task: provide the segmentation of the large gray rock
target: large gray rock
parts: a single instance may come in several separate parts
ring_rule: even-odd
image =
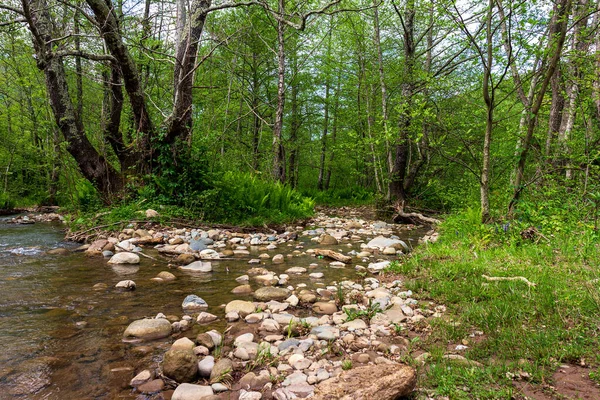
[[[323,325],[315,327],[311,330],[311,334],[316,335],[318,339],[323,340],[331,341],[337,339],[339,336],[339,329],[329,325]]]
[[[195,380],[198,372],[197,359],[191,348],[187,349],[175,348],[177,349],[172,349],[166,352],[162,364],[162,368],[164,375],[178,382],[191,382]]]
[[[140,257],[136,254],[128,252],[120,252],[122,253],[118,253],[111,257],[111,259],[107,262],[110,264],[139,264],[140,260]]]
[[[183,383],[177,387],[172,396],[171,400],[197,400],[214,394],[212,388],[209,386],[204,386],[186,383]]]
[[[135,338],[145,340],[151,340],[163,338],[169,336],[172,330],[171,323],[165,319],[144,319],[140,320],[137,320],[131,323],[126,329],[123,335],[124,338]]]
[[[259,301],[267,302],[272,300],[276,300],[278,301],[286,299],[290,295],[290,291],[284,288],[270,287],[262,287],[254,292],[254,298]]]
[[[207,308],[209,306],[208,305],[203,299],[196,295],[189,295],[187,296],[186,296],[182,304],[182,308],[186,311],[195,311]]]
[[[316,386],[315,395],[314,399],[323,400],[332,400],[336,399],[345,400],[361,399],[382,400],[394,400],[401,397],[409,395],[415,388],[417,379],[415,371],[412,367],[405,365],[395,363],[358,367],[344,372],[337,377],[324,381]]]
[[[180,266],[179,269],[183,271],[192,272],[201,272],[203,273],[212,271],[212,266],[210,262],[200,261],[196,261],[184,266]]]

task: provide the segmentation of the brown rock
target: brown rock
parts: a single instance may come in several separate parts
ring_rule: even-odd
[[[197,358],[191,349],[186,350],[174,349],[166,352],[163,360],[162,367],[164,375],[180,383],[185,382],[191,382],[195,380],[198,372],[197,362]]]
[[[338,244],[338,240],[334,237],[330,235],[324,235],[321,239],[320,244],[323,245],[336,245]]]
[[[205,347],[211,350],[215,348],[215,344],[211,336],[207,333],[200,333],[196,338],[196,343]]]
[[[190,254],[181,254],[177,256],[174,261],[178,264],[181,265],[187,265],[195,261],[196,260],[194,255]]]
[[[323,400],[332,400],[336,399],[345,400],[361,399],[380,400],[394,400],[403,396],[409,395],[415,388],[417,379],[416,374],[413,368],[406,365],[398,364],[381,364],[383,365],[357,367],[344,372],[338,377],[327,380],[316,386],[315,395],[314,399]]]
[[[246,284],[247,285],[241,285],[234,288],[231,292],[231,293],[236,294],[248,294],[252,293],[252,289],[250,285]]]
[[[138,386],[138,390],[143,393],[153,393],[161,391],[164,388],[165,384],[163,380],[161,379],[155,379]]]
[[[335,303],[323,302],[318,302],[314,304],[312,308],[314,312],[318,314],[331,315],[338,311]]]

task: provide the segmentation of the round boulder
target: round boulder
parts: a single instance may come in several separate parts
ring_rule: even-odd
[[[165,353],[162,364],[162,368],[164,375],[178,382],[191,382],[195,380],[198,372],[197,358],[191,349],[171,349]]]
[[[135,338],[145,340],[151,340],[163,338],[169,336],[171,333],[172,328],[170,322],[165,319],[143,319],[141,320],[137,320],[131,323],[126,329],[123,335],[124,338]]]
[[[139,264],[140,260],[140,257],[136,254],[128,252],[120,252],[122,253],[118,253],[111,257],[111,259],[107,262],[110,264]]]
[[[270,287],[269,286],[260,288],[254,292],[254,298],[259,301],[267,302],[273,300],[280,301],[286,299],[290,295],[290,291],[284,288]]]

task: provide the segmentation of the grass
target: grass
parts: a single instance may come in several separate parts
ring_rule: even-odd
[[[543,232],[534,242],[520,238],[519,232],[524,225],[503,229],[498,226],[482,226],[467,214],[449,217],[441,227],[440,242],[418,248],[406,262],[391,265],[387,272],[402,275],[415,298],[446,305],[448,311],[443,318],[433,320],[431,334],[417,346],[431,354],[426,367],[421,369],[419,386],[433,390],[437,395],[453,398],[511,398],[515,389],[506,373],[529,372],[532,384],[549,382],[557,366],[562,363],[585,363],[597,369],[600,364],[598,315],[600,311],[600,297],[598,233],[583,225],[573,226],[562,234]],[[449,344],[457,344],[464,340],[469,344],[464,357],[483,363],[483,368],[461,366],[442,358]],[[536,284],[532,288],[522,281],[488,281],[482,275],[498,277],[522,276]],[[479,341],[469,336],[475,331],[484,331]]]
[[[368,305],[365,309],[345,308],[344,310],[347,317],[346,322],[352,321],[356,319],[362,319],[368,324],[373,317],[377,314],[382,312],[385,310],[382,310],[379,303],[374,303],[370,298]]]

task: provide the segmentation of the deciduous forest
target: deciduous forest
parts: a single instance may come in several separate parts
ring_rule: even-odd
[[[0,0],[0,214],[41,205],[51,216],[25,215],[0,221],[0,282],[5,297],[0,303],[0,336],[12,344],[0,360],[0,382],[18,396],[30,394],[104,398],[164,398],[183,399],[239,393],[240,399],[342,398],[394,399],[406,395],[418,400],[600,398],[600,232],[600,0]],[[49,337],[69,352],[33,362],[34,355],[47,355],[52,346],[40,347]],[[161,346],[136,348],[137,340],[163,340]],[[64,221],[69,239],[86,245],[63,242],[65,225],[39,223]],[[48,370],[62,371],[52,383]]]
[[[175,1],[34,1],[5,1],[0,7],[1,84],[0,143],[1,202],[4,207],[27,204],[57,204],[78,208],[113,204],[143,198],[205,212],[213,219],[238,218],[245,208],[262,206],[244,204],[246,188],[264,186],[256,196],[278,190],[298,203],[304,195],[323,203],[347,203],[379,200],[403,208],[450,211],[473,207],[481,210],[481,221],[544,212],[535,206],[542,202],[595,213],[600,146],[600,44],[598,3],[591,1],[453,1],[331,2],[251,0],[247,2]],[[228,197],[240,215],[215,210]]]

